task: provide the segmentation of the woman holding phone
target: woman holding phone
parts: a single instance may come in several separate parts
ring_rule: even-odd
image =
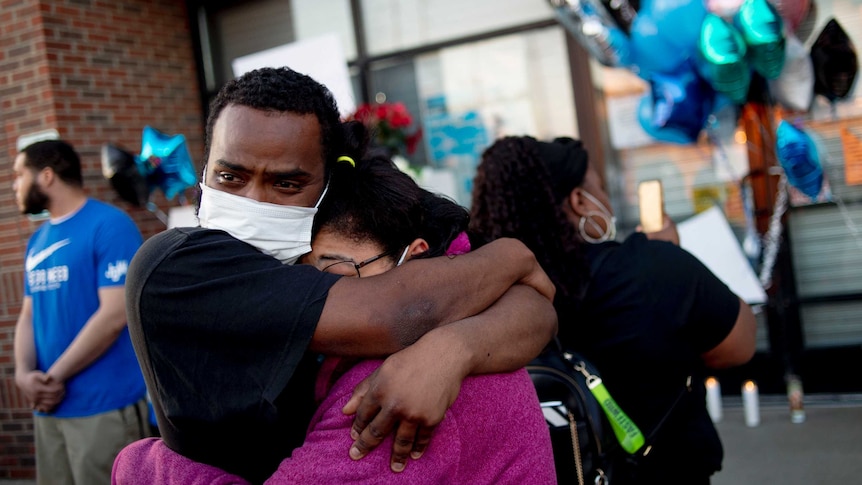
[[[707,367],[722,368],[743,364],[753,356],[755,345],[755,320],[750,308],[693,256],[678,246],[675,228],[669,223],[652,239],[640,231],[620,242],[616,241],[615,219],[607,193],[603,190],[599,174],[589,164],[588,155],[579,141],[564,137],[548,144],[529,137],[509,137],[498,140],[484,152],[474,183],[470,230],[475,238],[487,242],[502,237],[515,237],[527,244],[557,287],[555,302],[559,323],[559,338],[564,347],[579,351],[596,365],[610,394],[646,435],[664,419],[649,454],[637,466],[626,469],[626,476],[613,476],[614,485],[633,483],[705,484],[720,467],[724,450],[706,409],[704,380]],[[691,392],[686,392],[686,376],[693,376]]]

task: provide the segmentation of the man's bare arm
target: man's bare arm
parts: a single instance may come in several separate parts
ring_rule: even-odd
[[[47,374],[60,382],[64,382],[88,366],[106,352],[111,345],[116,341],[126,324],[125,301],[125,293],[123,285],[115,287],[100,288],[98,292],[100,304],[99,309],[94,313],[75,338],[61,355],[48,370]]]
[[[31,297],[25,297],[22,304],[22,308],[16,324],[14,343],[15,373],[15,381],[30,406],[37,411],[48,412],[61,402],[65,394],[65,386],[37,368],[37,359],[32,319],[32,301]]]
[[[310,346],[311,351],[332,355],[367,357],[384,356],[397,351],[414,342],[431,329],[475,315],[489,307],[514,284],[521,282],[536,289],[550,301],[554,294],[554,287],[529,250],[519,241],[512,239],[500,239],[470,253],[453,258],[445,257],[415,260],[378,276],[367,278],[343,278],[331,288]]]
[[[462,382],[466,375],[515,370],[523,366],[539,353],[557,332],[557,315],[551,303],[529,286],[518,285],[511,288],[492,306],[478,315],[432,330],[413,345],[389,357],[375,374],[359,385],[344,410],[347,414],[357,413],[351,433],[355,442],[349,453],[355,459],[361,458],[377,445],[397,426],[391,464],[392,471],[401,471],[406,465],[408,456],[419,457],[427,447],[433,431],[457,396]]]
[[[422,450],[460,387],[463,377],[472,373],[514,371],[538,354],[557,329],[552,304],[555,288],[530,251],[518,240],[501,238],[470,253],[451,258],[418,259],[380,275],[368,278],[343,278],[331,288],[310,346],[310,350],[332,355],[367,357],[384,356],[399,351],[421,338],[430,342],[410,348],[409,353],[419,352],[423,356],[413,368],[387,363],[369,380],[370,397],[364,400],[362,390],[354,400],[362,403],[353,432],[358,443],[350,452],[358,459],[381,442],[397,425],[399,429],[393,451],[393,470],[403,465],[418,438]],[[460,349],[445,360],[438,359],[442,350]],[[517,282],[524,286],[501,298]],[[414,361],[397,354],[389,359]],[[411,375],[427,376],[414,380]]]
[[[20,373],[21,377],[31,371],[35,370],[37,361],[32,318],[32,299],[26,296],[23,301],[21,310],[16,324],[14,340],[14,352],[16,381]]]

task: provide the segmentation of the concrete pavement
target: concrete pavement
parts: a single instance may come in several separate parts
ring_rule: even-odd
[[[750,428],[745,425],[740,397],[724,399],[723,420],[716,425],[725,448],[724,469],[713,477],[712,485],[755,485],[768,484],[791,485],[851,485],[862,484],[862,395],[838,395],[834,396],[805,396],[806,422],[798,424],[792,424],[785,396],[761,396],[761,422],[759,426]]]
[[[752,428],[745,426],[741,400],[738,395],[723,398],[723,420],[716,425],[724,445],[725,455],[723,470],[713,477],[711,485],[862,485],[862,395],[808,395],[805,400],[806,422],[799,424],[791,423],[786,396],[761,396],[761,424]],[[34,485],[34,480],[0,480],[0,485]]]

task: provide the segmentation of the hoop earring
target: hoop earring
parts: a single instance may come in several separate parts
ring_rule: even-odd
[[[599,211],[588,211],[586,215],[580,218],[578,229],[580,236],[586,241],[592,244],[596,244],[604,242],[608,240],[611,232],[607,229],[603,229],[602,226],[590,218],[593,217],[600,217],[605,223],[605,228],[610,228],[611,222],[610,218],[605,214]],[[597,238],[593,237],[588,234],[585,229],[585,226],[587,222],[601,235]]]

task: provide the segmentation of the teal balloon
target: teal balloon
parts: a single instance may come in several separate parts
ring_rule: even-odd
[[[701,27],[701,33],[698,45],[699,54],[697,67],[700,73],[716,91],[725,95],[735,103],[740,104],[745,103],[751,79],[751,69],[746,58],[747,46],[741,34],[730,24],[721,17],[711,13],[706,16]]]
[[[735,25],[741,33],[748,47],[751,66],[766,79],[776,79],[781,73],[785,59],[785,39],[783,29],[783,21],[777,9],[766,0],[745,0],[741,6],[735,18]]]

